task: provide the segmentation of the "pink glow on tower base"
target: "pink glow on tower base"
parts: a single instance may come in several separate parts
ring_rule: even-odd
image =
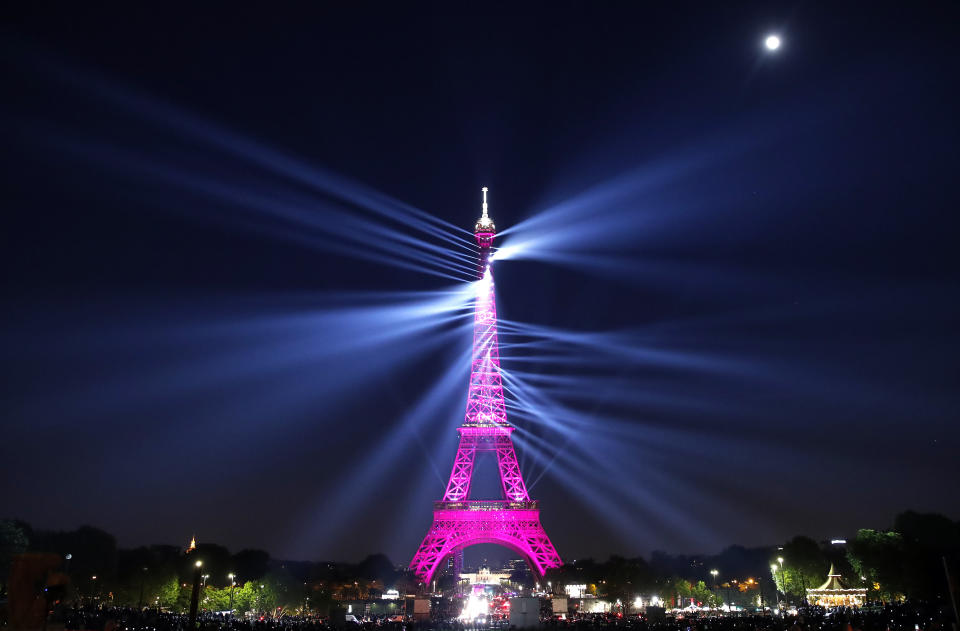
[[[560,566],[562,562],[540,522],[538,503],[534,501],[521,502],[471,500],[460,502],[436,502],[433,523],[410,566],[424,583],[429,583],[442,562],[455,551],[475,544],[488,543],[498,544],[511,549],[522,556],[536,574],[541,578],[547,569]]]

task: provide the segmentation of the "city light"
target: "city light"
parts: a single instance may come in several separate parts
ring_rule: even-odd
[[[773,51],[777,50],[781,45],[781,41],[779,36],[775,35],[769,35],[765,40],[765,45],[768,50]]]
[[[472,593],[465,602],[459,618],[463,621],[473,622],[483,617],[489,612],[489,600],[485,597]]]
[[[569,598],[582,598],[587,591],[587,584],[569,584],[565,586],[565,591]]]

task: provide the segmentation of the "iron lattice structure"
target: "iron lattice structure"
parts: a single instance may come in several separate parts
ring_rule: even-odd
[[[514,428],[507,422],[500,366],[494,284],[489,265],[489,254],[495,235],[495,226],[489,217],[485,187],[482,214],[475,226],[475,235],[479,249],[479,261],[471,374],[464,422],[458,430],[460,439],[450,478],[442,501],[435,502],[433,523],[409,566],[424,583],[428,583],[447,558],[460,553],[467,546],[482,543],[494,543],[510,548],[523,556],[533,571],[541,577],[547,569],[561,566],[562,562],[540,521],[538,503],[530,498],[517,460],[511,435]],[[470,489],[477,452],[494,452],[497,459],[503,500],[470,500]]]

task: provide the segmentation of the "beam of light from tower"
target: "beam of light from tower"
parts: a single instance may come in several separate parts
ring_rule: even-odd
[[[95,72],[74,67],[67,68],[62,62],[35,52],[32,58],[38,68],[42,68],[53,78],[83,91],[92,99],[109,101],[112,105],[122,107],[127,115],[149,121],[168,131],[180,135],[193,142],[202,141],[278,175],[311,187],[317,192],[331,195],[395,221],[399,220],[419,230],[450,241],[459,246],[466,246],[470,232],[456,225],[359,183],[304,162],[204,119],[183,109],[136,92]],[[452,234],[464,235],[453,239]]]
[[[168,150],[154,150],[154,162],[162,155],[185,150],[185,155],[154,164],[136,153],[132,138],[119,141],[130,146],[109,146],[103,138],[70,140],[71,127],[55,130],[56,121],[23,119],[17,124],[18,133],[31,136],[29,141],[46,140],[59,156],[66,149],[86,161],[94,156],[120,172],[140,168],[141,176],[153,174],[163,182],[174,182],[217,197],[222,205],[245,207],[248,217],[236,217],[236,213],[220,211],[206,217],[197,217],[195,205],[169,200],[154,205],[159,209],[188,208],[194,220],[220,219],[232,228],[240,223],[268,234],[293,236],[302,228],[324,238],[313,245],[355,256],[446,277],[455,277],[456,271],[465,271],[468,279],[474,263],[463,230],[428,213],[348,179],[313,166],[173,107],[135,94],[101,77],[64,67],[49,59],[37,59],[39,67],[45,68],[50,75],[81,89],[93,102],[106,101],[121,110],[117,114],[149,123],[164,134],[158,142]],[[300,243],[309,243],[311,239],[293,238]],[[149,205],[150,199],[139,199],[140,204]],[[407,233],[412,230],[420,234],[416,238]],[[252,188],[251,182],[259,182],[259,187]],[[344,247],[351,240],[353,247]]]
[[[99,142],[72,141],[67,133],[50,136],[51,146],[62,152],[68,152],[87,162],[98,161],[106,168],[138,178],[175,187],[186,194],[212,200],[216,204],[204,218],[210,220],[222,215],[234,228],[244,223],[253,231],[289,238],[312,247],[443,277],[464,280],[472,277],[476,259],[431,242],[402,233],[402,228],[392,227],[356,213],[336,202],[276,187],[256,189],[247,185],[196,173],[170,164],[164,164],[132,150],[126,150]],[[195,205],[186,205],[193,211],[197,210]]]
[[[468,321],[472,287],[463,285],[453,290],[427,294],[413,292],[361,297],[346,295],[325,299],[333,304],[327,308],[319,307],[317,296],[293,298],[294,306],[284,307],[281,297],[263,298],[257,307],[247,297],[228,313],[157,320],[160,310],[151,319],[109,320],[93,324],[77,324],[64,330],[65,344],[57,334],[31,349],[34,357],[52,364],[86,362],[90,357],[113,358],[116,365],[134,365],[126,370],[92,373],[78,372],[70,377],[62,394],[72,400],[74,413],[96,415],[106,422],[149,406],[170,406],[204,393],[230,389],[238,391],[236,401],[244,417],[254,415],[254,397],[262,398],[262,406],[273,407],[271,417],[283,406],[300,406],[324,396],[329,407],[350,400],[342,386],[352,381],[361,383],[411,357],[447,343],[452,337],[449,328]],[[22,392],[23,409],[35,411],[35,423],[55,423],[59,415],[40,412],[47,406],[43,390]],[[236,425],[237,432],[257,431],[258,424]],[[347,362],[359,353],[370,358],[363,362]],[[138,361],[141,356],[155,357],[149,365]],[[233,404],[225,400],[218,408]]]
[[[448,369],[442,372],[442,377],[397,419],[391,419],[383,436],[349,472],[345,472],[334,486],[334,492],[308,507],[305,513],[289,522],[308,525],[304,531],[292,534],[305,544],[307,538],[315,539],[333,536],[336,530],[348,527],[350,521],[348,517],[364,507],[361,500],[381,490],[380,481],[390,477],[390,472],[397,468],[402,445],[411,441],[411,434],[423,427],[433,430],[449,428],[448,422],[444,422],[452,410],[456,414],[462,404],[462,388],[468,377],[468,368],[471,350],[452,353]],[[466,327],[458,327],[455,334],[465,340]],[[336,520],[324,519],[332,511],[336,511],[340,518]],[[435,423],[439,420],[442,427],[428,426],[431,420]],[[444,482],[441,477],[436,488],[442,489]],[[432,461],[433,455],[427,454]]]

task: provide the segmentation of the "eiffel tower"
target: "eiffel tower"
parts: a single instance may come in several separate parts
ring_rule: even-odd
[[[458,566],[464,548],[474,544],[489,543],[502,545],[522,555],[533,572],[542,578],[546,569],[558,567],[563,563],[540,522],[538,502],[530,498],[520,470],[511,436],[514,429],[507,421],[500,368],[494,287],[489,258],[495,234],[495,225],[488,215],[487,190],[483,187],[482,217],[476,222],[474,232],[479,250],[479,260],[471,372],[465,419],[458,429],[460,440],[452,471],[443,499],[434,503],[434,520],[409,566],[422,582],[429,583],[442,564],[452,555]],[[470,489],[477,452],[495,452],[500,476],[502,500],[470,500]]]

